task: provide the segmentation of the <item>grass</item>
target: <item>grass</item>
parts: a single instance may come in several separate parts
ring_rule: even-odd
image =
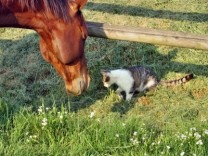
[[[208,147],[207,121],[208,115],[208,99],[207,95],[208,89],[208,58],[207,51],[130,42],[110,40],[88,37],[85,50],[92,81],[88,91],[77,97],[69,96],[65,91],[63,82],[53,68],[42,59],[38,46],[38,35],[31,30],[13,29],[6,29],[0,28],[0,140],[0,155],[125,155],[207,155]],[[191,0],[187,2],[172,0],[151,1],[147,0],[140,0],[131,1],[127,0],[115,1],[108,1],[95,0],[89,2],[83,10],[86,19],[90,21],[102,22],[114,24],[187,32],[208,35],[208,14],[207,10],[208,4],[206,0]],[[134,65],[143,65],[152,68],[160,79],[172,79],[180,77],[190,72],[195,73],[195,79],[182,86],[167,88],[159,86],[153,91],[135,96],[131,102],[120,101],[112,88],[108,90],[102,86],[100,69],[111,69]]]

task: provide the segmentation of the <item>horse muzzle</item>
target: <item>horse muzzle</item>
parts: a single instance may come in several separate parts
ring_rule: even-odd
[[[88,74],[86,76],[84,75],[81,77],[75,79],[70,83],[66,83],[66,88],[67,92],[71,93],[72,94],[77,96],[78,95],[82,94],[83,92],[84,91],[88,89],[90,82],[90,78]]]

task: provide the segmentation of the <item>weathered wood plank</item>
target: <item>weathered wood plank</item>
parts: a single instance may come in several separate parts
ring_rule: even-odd
[[[124,26],[116,26],[102,23],[88,22],[87,21],[87,25],[89,36],[96,37],[112,39],[121,40],[132,41],[148,43],[155,44],[163,45],[180,47],[197,49],[208,50],[208,36],[202,35],[198,35],[186,33],[169,31],[152,29],[143,28],[139,28]]]

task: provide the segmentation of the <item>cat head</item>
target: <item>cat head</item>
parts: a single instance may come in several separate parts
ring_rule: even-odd
[[[105,87],[109,87],[113,84],[111,75],[111,71],[109,70],[101,70],[101,73],[103,77],[102,76],[102,81]]]

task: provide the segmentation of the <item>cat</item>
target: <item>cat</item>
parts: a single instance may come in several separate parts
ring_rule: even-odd
[[[113,84],[116,84],[118,87],[116,91],[117,94],[122,98],[128,100],[126,101],[130,101],[135,92],[144,92],[154,88],[158,85],[172,86],[185,83],[193,78],[193,74],[192,73],[185,76],[179,79],[177,79],[169,81],[159,81],[156,77],[154,73],[148,68],[141,66],[132,66],[134,67],[129,67],[120,69],[110,70],[101,70],[101,73],[103,77],[103,85],[108,88],[109,87]],[[123,92],[125,92],[125,97],[123,96]]]

